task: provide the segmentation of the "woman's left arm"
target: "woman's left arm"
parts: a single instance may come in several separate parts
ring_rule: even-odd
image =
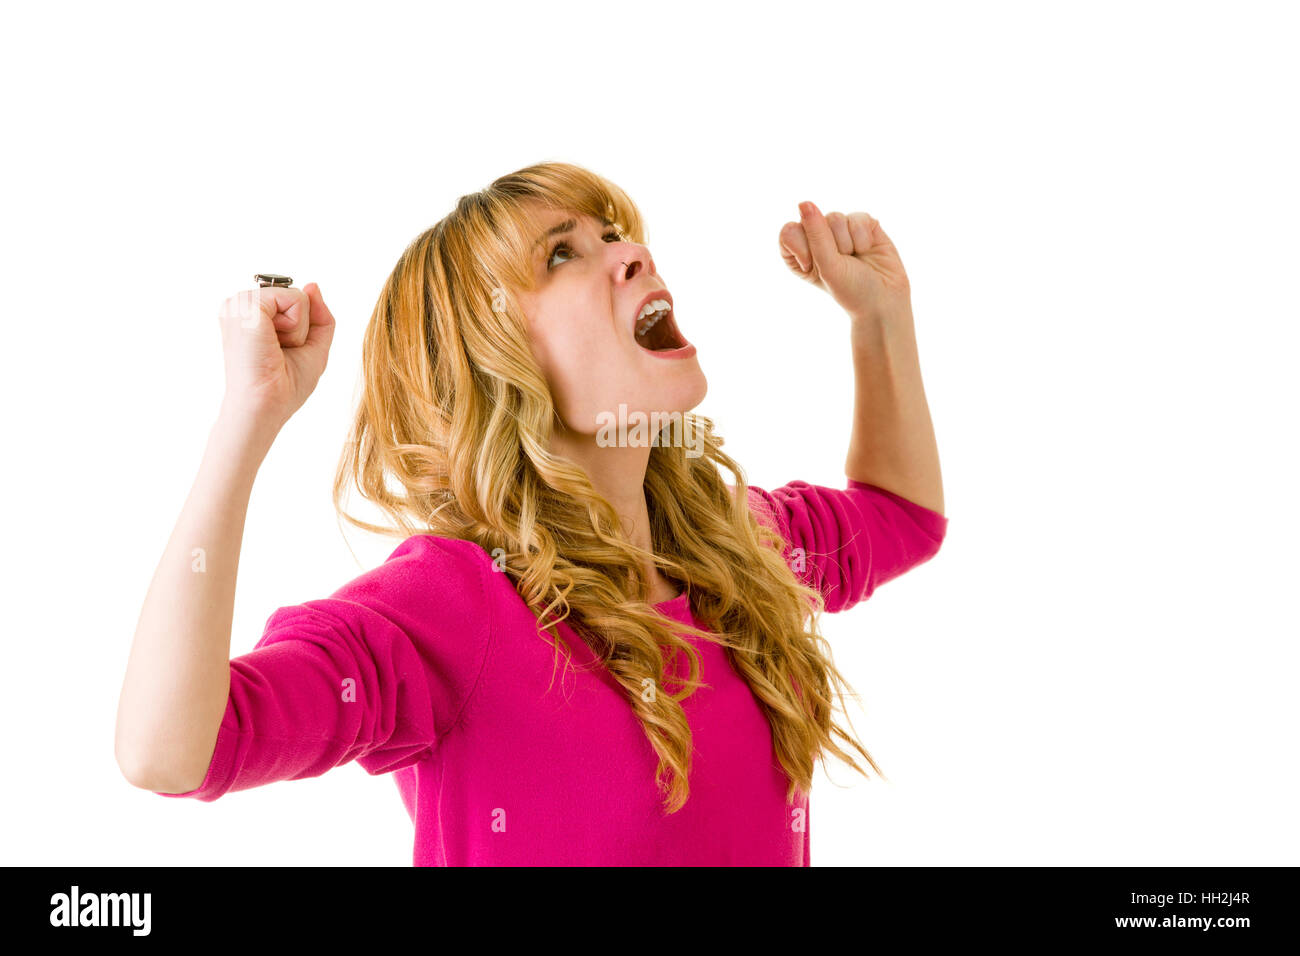
[[[848,478],[888,489],[915,503],[943,515],[944,501],[938,449],[921,375],[918,353],[910,309],[887,320],[868,317],[853,317],[852,352],[856,382],[853,427],[845,469]]]
[[[849,479],[881,487],[942,515],[945,511],[938,448],[922,380],[910,296],[910,284],[895,247],[876,219],[863,212],[822,214],[813,203],[800,203],[801,223],[787,223],[780,233],[781,254],[793,273],[829,293],[850,316],[850,342],[855,375],[854,424],[844,471]]]

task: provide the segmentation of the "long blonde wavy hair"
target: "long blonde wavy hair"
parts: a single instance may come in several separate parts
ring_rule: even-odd
[[[784,557],[790,543],[751,513],[743,471],[723,450],[708,418],[686,412],[684,422],[697,438],[689,455],[681,442],[652,444],[645,481],[653,554],[629,544],[616,512],[576,463],[551,453],[550,438],[559,421],[550,390],[530,348],[525,317],[510,290],[532,290],[535,280],[530,258],[538,207],[582,213],[617,227],[626,241],[645,243],[645,226],[636,205],[616,184],[568,162],[544,162],[515,171],[458,200],[453,211],[408,244],[383,286],[364,335],[362,396],[334,479],[333,505],[352,525],[385,535],[429,534],[475,542],[496,559],[559,653],[563,640],[556,626],[565,619],[619,683],[659,758],[656,779],[669,813],[682,808],[689,794],[692,736],[680,701],[700,687],[698,651],[680,633],[719,642],[770,723],[775,751],[790,782],[786,800],[811,789],[814,762],[827,750],[867,774],[833,739],[838,736],[881,772],[870,755],[833,719],[834,693],[855,695],[838,671],[817,623],[826,606],[818,591],[801,583]],[[691,609],[707,630],[666,618],[650,606],[643,565],[651,562],[688,593]],[[349,479],[394,522],[395,530],[347,515],[340,502]],[[682,652],[689,662],[689,677],[678,682],[668,670]],[[735,478],[731,486],[722,481],[720,466]]]

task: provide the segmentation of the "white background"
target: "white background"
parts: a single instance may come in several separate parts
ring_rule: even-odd
[[[841,668],[864,700],[853,724],[890,779],[866,781],[836,762],[812,793],[813,864],[1281,865],[1298,863],[1295,819],[1297,272],[1296,24],[1289,4],[698,4],[534,4],[9,5],[0,28],[4,123],[3,169],[5,618],[2,862],[28,864],[411,864],[412,829],[393,782],[349,764],[321,777],[230,794],[213,803],[166,799],[129,786],[113,759],[114,716],[133,631],[152,574],[193,479],[224,387],[217,306],[267,269],[319,284],[339,323],[328,369],[315,394],[283,431],[257,479],[244,538],[231,654],[250,651],[274,608],[326,595],[385,558],[396,544],[338,524],[328,494],[358,383],[361,336],[382,282],[407,242],[495,177],[544,158],[579,162],[623,185],[648,217],[650,247],[711,384],[703,405],[754,484],[842,483],[853,393],[845,317],[828,297],[787,274],[776,235],[801,200],[879,218],[911,275],[923,373],[941,450],[950,533],[940,555],[825,625]]]

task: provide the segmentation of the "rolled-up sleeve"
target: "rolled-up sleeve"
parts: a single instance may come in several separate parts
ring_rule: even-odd
[[[154,792],[164,796],[213,801],[227,793],[279,781],[314,777],[355,759],[371,775],[393,771],[422,760],[454,722],[471,689],[481,661],[487,629],[482,613],[474,614],[473,596],[481,593],[477,579],[466,579],[453,627],[427,606],[421,614],[419,601],[434,602],[437,594],[425,593],[399,611],[386,603],[402,588],[411,586],[411,570],[394,563],[383,576],[376,570],[340,590],[332,597],[278,608],[267,621],[263,635],[253,650],[230,660],[230,692],[207,773],[199,788],[183,793]],[[422,619],[430,628],[413,623]]]
[[[843,490],[795,480],[771,491],[749,486],[751,506],[788,542],[785,557],[798,578],[822,593],[828,613],[846,610],[871,596],[878,586],[931,559],[939,550],[947,533],[948,517],[877,486],[848,479]]]

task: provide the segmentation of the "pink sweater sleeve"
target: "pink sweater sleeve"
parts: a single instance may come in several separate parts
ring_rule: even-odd
[[[455,723],[472,690],[485,653],[489,630],[480,567],[464,558],[429,564],[428,549],[449,550],[462,543],[418,535],[401,544],[383,565],[350,582],[328,598],[278,608],[270,617],[254,650],[230,660],[230,693],[206,777],[196,790],[166,796],[212,801],[228,793],[278,781],[318,776],[354,759],[371,775],[389,772],[419,761]]]
[[[788,543],[785,558],[803,582],[818,589],[825,599],[827,613],[843,611],[870,597],[877,587],[935,556],[947,532],[948,518],[878,486],[847,479],[847,487],[841,490],[796,480],[771,491],[749,486],[750,502],[768,515]]]

